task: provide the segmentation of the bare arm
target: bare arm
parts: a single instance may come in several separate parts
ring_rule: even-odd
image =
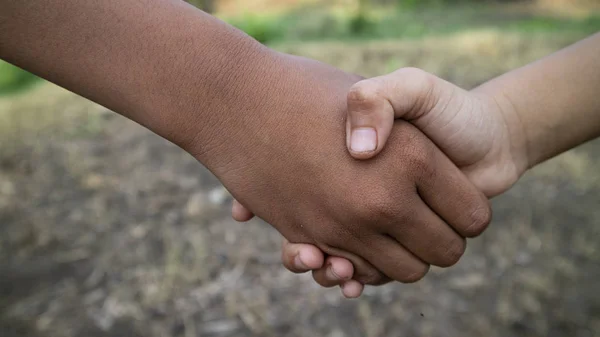
[[[262,46],[244,34],[179,0],[113,0],[91,1],[54,0],[0,0],[0,57],[99,103],[139,123],[188,151],[216,175],[239,201],[276,228],[292,242],[314,243],[328,253],[350,259],[356,268],[355,278],[363,283],[378,284],[391,279],[412,283],[425,275],[430,264],[445,266],[453,264],[464,252],[466,236],[477,236],[489,224],[490,212],[487,200],[427,138],[408,124],[401,124],[397,144],[378,162],[366,165],[352,160],[343,150],[343,121],[346,109],[345,95],[358,78],[321,63],[277,53]],[[426,228],[418,227],[426,219]]]
[[[524,135],[526,147],[527,167],[532,167],[543,161],[594,138],[600,136],[600,32],[550,56],[499,77],[474,90],[492,94],[505,109],[513,111],[521,125],[520,129]]]
[[[394,126],[394,117],[409,120],[424,133],[457,164],[472,182],[490,198],[507,191],[527,170],[543,161],[600,135],[600,37],[599,33],[541,60],[494,79],[471,91],[467,91],[422,70],[413,68],[403,68],[391,74],[361,81],[353,86],[348,97],[347,146],[352,156],[358,159],[369,159],[377,155],[376,160],[386,153],[381,149],[395,145],[387,139]],[[289,244],[284,245],[284,263],[289,270],[304,268],[315,269],[316,280],[326,285],[345,284],[343,279],[327,276],[327,267],[344,271],[348,277],[353,273],[347,262],[341,259],[332,260],[324,268],[299,266],[294,259],[296,252],[302,250],[306,259],[305,266],[324,257],[315,247]],[[363,288],[355,284],[345,294],[352,297],[358,296]],[[359,129],[358,137],[352,134]]]
[[[191,5],[178,0],[115,0],[93,1],[45,0],[25,0],[21,1],[1,0],[0,5],[0,58],[10,62],[126,116],[184,147],[193,140],[185,138],[193,120],[195,130],[194,135],[203,146],[211,146],[212,133],[209,129],[216,126],[224,128],[233,111],[238,111],[249,105],[260,105],[256,100],[263,88],[250,85],[265,71],[263,65],[275,63],[276,54],[235,29],[198,10],[191,10]]]

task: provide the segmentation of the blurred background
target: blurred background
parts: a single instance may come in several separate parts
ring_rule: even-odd
[[[344,300],[338,289],[320,289],[308,275],[292,275],[280,265],[280,235],[258,219],[246,224],[234,223],[229,216],[230,198],[219,182],[189,155],[151,133],[105,109],[0,61],[0,337],[204,336],[320,336],[324,337],[441,336],[558,336],[587,337],[600,336],[600,142],[592,142],[552,160],[531,171],[510,192],[494,200],[495,218],[486,234],[470,242],[465,259],[449,270],[434,269],[423,281],[412,285],[392,284],[367,290],[360,300]],[[421,67],[468,89],[500,74],[548,54],[600,30],[600,1],[554,0],[524,1],[392,0],[371,1],[347,0],[196,0],[191,3],[211,12],[266,44],[281,51],[310,57],[365,76],[381,75],[403,66]]]

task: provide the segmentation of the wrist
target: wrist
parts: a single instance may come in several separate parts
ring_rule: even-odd
[[[151,118],[141,121],[145,126],[192,154],[203,163],[211,160],[213,152],[223,152],[222,143],[227,139],[236,138],[232,134],[249,117],[257,118],[258,111],[261,104],[260,99],[266,99],[269,91],[276,81],[272,75],[279,62],[279,55],[239,31],[228,27],[227,32],[207,41],[205,37],[193,40],[189,45],[178,46],[178,50],[185,49],[186,53],[172,57],[167,65],[155,73],[149,81],[151,99],[144,100],[139,106],[140,116]]]
[[[264,167],[260,169],[266,160],[272,165],[293,153],[311,156],[315,155],[314,151],[306,151],[307,148],[319,149],[320,139],[339,134],[340,147],[343,145],[344,120],[346,109],[346,96],[349,89],[360,78],[319,62],[267,50],[251,62],[245,64],[245,69],[240,69],[237,75],[244,79],[235,79],[236,84],[228,92],[226,105],[214,110],[220,120],[205,126],[209,129],[196,132],[197,136],[184,148],[206,166],[227,185],[236,174],[231,173],[244,169],[244,175],[260,175]],[[325,125],[335,127],[334,131],[325,127]],[[295,138],[299,141],[288,141]]]
[[[523,119],[520,114],[520,111],[512,98],[502,90],[497,90],[491,94],[490,99],[495,104],[504,123],[508,136],[510,156],[515,166],[518,177],[522,176],[526,171],[532,167],[530,149],[530,142],[526,130]]]
[[[258,140],[264,142],[273,132],[270,127],[276,114],[281,114],[282,110],[286,108],[280,90],[283,80],[293,81],[291,78],[286,79],[281,57],[275,52],[266,48],[244,50],[241,54],[245,57],[215,78],[212,88],[215,96],[211,102],[200,102],[192,100],[190,108],[192,119],[197,121],[192,126],[191,138],[187,138],[184,144],[179,145],[214,172],[218,173],[219,169],[227,170],[232,158],[236,157],[240,158],[246,155],[258,155],[256,145],[252,140]]]
[[[192,154],[203,163],[207,164],[213,158],[213,154],[218,156],[231,147],[239,148],[244,145],[238,142],[235,147],[231,142],[239,140],[239,132],[256,120],[264,120],[264,112],[263,108],[267,100],[274,100],[270,96],[278,85],[280,80],[277,75],[281,61],[275,52],[253,41],[245,41],[228,52],[201,85],[194,73],[201,72],[202,65],[197,65],[196,70],[191,70],[190,83],[185,86],[192,89],[182,104],[190,129],[179,141],[178,145]],[[194,93],[202,91],[208,94],[201,98]]]
[[[517,180],[531,167],[530,150],[529,142],[525,126],[519,108],[511,97],[503,90],[502,86],[496,85],[494,79],[470,91],[480,97],[487,107],[488,113],[498,116],[494,122],[499,125],[496,132],[502,134],[499,147],[502,148],[498,157],[503,161],[510,160],[514,173],[513,184]],[[499,137],[496,133],[490,137]]]

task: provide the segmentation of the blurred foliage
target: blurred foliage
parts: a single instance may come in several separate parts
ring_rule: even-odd
[[[230,23],[239,28],[262,43],[269,44],[282,42],[328,40],[385,39],[418,38],[427,35],[435,35],[453,33],[466,30],[489,29],[511,30],[524,33],[537,32],[579,32],[590,35],[600,29],[600,15],[594,14],[578,17],[563,17],[526,13],[499,12],[497,7],[472,4],[460,5],[461,0],[454,0],[457,4],[453,6],[437,5],[428,6],[415,5],[416,1],[408,0],[400,0],[405,5],[384,12],[369,8],[369,4],[361,5],[358,11],[343,13],[327,12],[313,8],[303,8],[281,15],[251,14],[225,19]],[[443,3],[436,0],[427,0],[432,3]]]
[[[600,15],[591,16],[577,20],[563,20],[551,17],[539,17],[528,20],[519,21],[508,24],[508,28],[527,33],[536,32],[561,32],[565,31],[572,32],[582,32],[587,34],[591,34],[600,30]]]
[[[189,3],[209,13],[210,13],[214,12],[215,8],[215,0],[185,0]]]
[[[284,33],[284,25],[286,26],[291,23],[286,23],[280,18],[276,16],[263,15],[259,15],[247,13],[242,16],[229,20],[229,23],[256,39],[258,41],[264,44],[285,38]]]
[[[10,64],[0,60],[0,95],[15,92],[28,87],[39,79],[38,77],[32,74]]]
[[[398,5],[400,8],[411,9],[427,7],[445,5],[454,5],[466,2],[463,0],[397,0]]]
[[[368,34],[373,26],[373,22],[371,22],[369,18],[370,4],[369,0],[358,0],[358,5],[357,9],[355,13],[352,17],[349,22],[349,31],[352,35],[361,36]]]
[[[568,17],[543,15],[538,12],[513,12],[505,10],[497,3],[522,2],[527,0],[355,0],[355,6],[342,6],[344,10],[332,10],[323,3],[316,3],[294,8],[282,13],[260,12],[251,12],[231,17],[223,17],[224,20],[242,30],[263,44],[273,44],[285,42],[327,40],[401,39],[452,33],[466,30],[495,29],[514,31],[522,33],[541,32],[576,32],[589,35],[600,30],[600,15],[591,11],[587,16]],[[14,92],[27,87],[38,78],[11,65],[0,61],[0,95]],[[192,4],[209,12],[215,11],[219,0],[187,0]],[[600,0],[534,0],[545,5],[561,3],[596,3],[600,4]]]

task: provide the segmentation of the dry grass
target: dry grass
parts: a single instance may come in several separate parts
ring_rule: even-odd
[[[228,196],[213,177],[185,153],[123,118],[105,114],[99,107],[51,85],[42,84],[29,93],[0,100],[0,163],[0,225],[4,234],[0,238],[0,263],[4,277],[0,282],[0,329],[3,337],[30,336],[146,336],[370,336],[593,336],[600,333],[600,298],[597,294],[600,260],[598,245],[600,214],[596,204],[600,194],[598,179],[600,147],[596,142],[560,157],[532,172],[513,191],[494,201],[496,221],[484,236],[472,241],[464,261],[450,270],[435,269],[423,282],[410,286],[393,285],[368,289],[364,298],[356,301],[343,301],[337,290],[321,290],[307,276],[292,275],[279,265],[279,234],[258,220],[241,226],[228,218]],[[577,36],[517,36],[492,31],[407,42],[392,41],[363,44],[315,44],[279,46],[281,50],[315,58],[364,75],[378,75],[406,65],[425,68],[469,88],[495,75],[545,55],[575,40]]]
[[[425,38],[421,40],[399,42],[395,40],[364,42],[354,44],[342,43],[311,43],[299,45],[281,45],[276,47],[282,51],[318,59],[348,71],[367,76],[375,76],[390,72],[401,67],[410,66],[419,67],[467,88],[477,85],[490,78],[545,56],[582,38],[580,34],[564,35],[557,34],[551,37],[547,34],[536,34],[527,36],[517,33],[505,33],[493,30],[460,33],[449,36]]]
[[[98,112],[106,110],[93,103],[76,96],[62,88],[46,83],[40,83],[24,93],[5,96],[0,97],[0,143],[3,144],[0,159],[13,158],[23,155],[18,152],[27,149],[35,151],[43,147],[48,140],[58,136],[58,138],[96,131],[99,127]]]

